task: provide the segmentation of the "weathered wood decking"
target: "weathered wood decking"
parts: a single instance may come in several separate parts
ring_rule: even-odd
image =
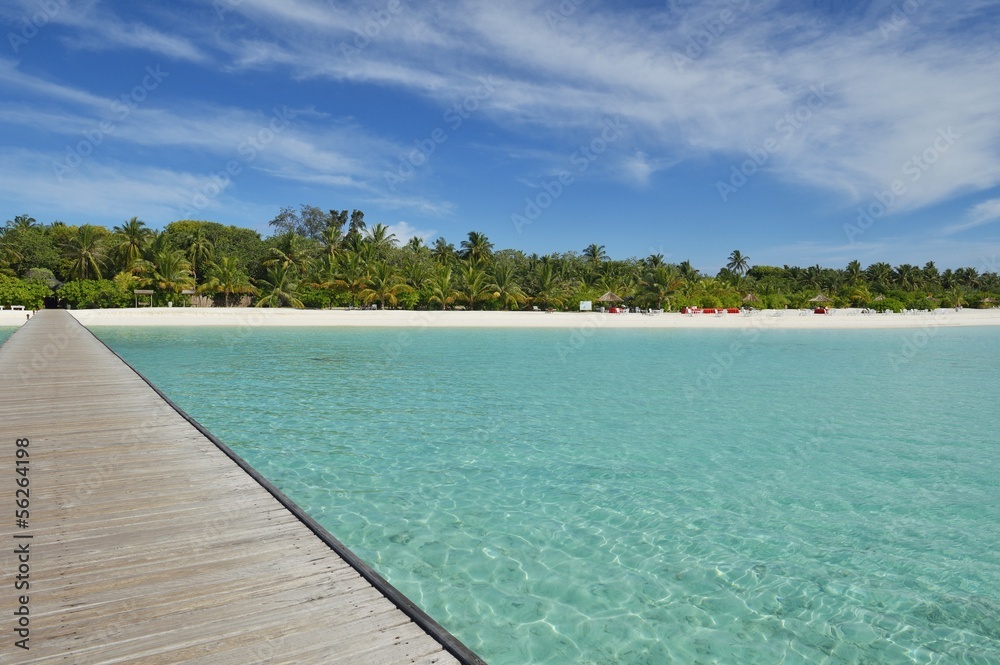
[[[421,663],[481,662],[475,655],[392,588],[142,378],[64,311],[41,311],[0,347],[0,420],[4,516],[0,521],[4,578],[0,590],[0,662],[63,663]],[[27,528],[18,528],[15,518],[16,465],[17,449],[27,450],[30,502]],[[21,599],[27,595],[29,651],[16,646]],[[15,590],[16,575],[26,567],[30,589]],[[28,439],[27,447],[15,445],[18,438]]]

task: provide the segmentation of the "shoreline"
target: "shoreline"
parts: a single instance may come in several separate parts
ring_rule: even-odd
[[[126,308],[97,310],[71,310],[71,314],[85,326],[196,326],[271,327],[376,327],[403,328],[554,328],[661,329],[734,329],[751,328],[798,329],[879,329],[1000,325],[1000,310],[941,309],[931,312],[890,314],[863,314],[858,310],[831,310],[830,314],[814,314],[808,310],[761,310],[748,314],[700,314],[688,315],[679,313],[627,314],[564,312],[507,311],[303,310],[283,308]],[[0,327],[19,326],[25,322],[27,312],[0,310]]]

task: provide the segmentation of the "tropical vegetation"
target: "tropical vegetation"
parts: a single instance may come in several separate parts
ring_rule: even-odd
[[[539,256],[514,249],[498,249],[483,232],[471,231],[456,244],[439,237],[429,245],[418,237],[401,244],[387,225],[368,225],[361,210],[324,211],[310,205],[283,209],[269,224],[274,233],[267,238],[250,229],[197,220],[178,220],[157,231],[134,217],[111,229],[89,224],[70,226],[58,221],[45,225],[24,214],[7,221],[0,231],[0,306],[124,307],[136,304],[134,290],[151,290],[154,305],[185,304],[193,297],[217,306],[306,307],[315,308],[371,306],[412,309],[578,309],[580,301],[597,301],[610,291],[633,307],[673,310],[688,306],[712,307],[803,308],[820,295],[832,306],[898,310],[961,306],[990,307],[1000,300],[1000,277],[989,266],[939,270],[932,260],[922,265],[850,262],[843,268],[754,265],[741,251],[735,249],[715,275],[701,273],[688,262],[668,263],[661,254],[625,259],[611,259],[604,246],[595,243],[576,251]]]

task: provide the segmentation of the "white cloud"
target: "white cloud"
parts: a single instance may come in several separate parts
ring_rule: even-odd
[[[390,196],[382,195],[369,197],[362,202],[366,205],[375,205],[384,207],[388,209],[409,211],[432,217],[446,217],[454,214],[456,208],[455,204],[449,201],[434,200],[424,197],[408,196]]]
[[[1000,220],[1000,198],[984,201],[976,205],[968,211],[967,218],[965,222],[949,225],[942,230],[942,235],[952,235],[961,232]]]
[[[415,237],[421,238],[425,243],[431,238],[435,236],[437,232],[433,229],[427,230],[419,229],[414,227],[406,221],[400,221],[387,227],[390,233],[395,234],[397,243],[402,246]]]
[[[109,163],[118,158],[125,169],[136,147],[159,149],[172,148],[171,158],[187,163],[189,171],[219,171],[231,161],[238,162],[240,169],[256,169],[287,180],[375,192],[369,182],[381,180],[383,170],[396,159],[402,148],[370,134],[354,122],[332,118],[315,110],[280,107],[261,111],[201,103],[184,103],[172,109],[158,104],[151,91],[149,98],[127,108],[79,89],[27,75],[0,58],[0,88],[14,86],[34,91],[33,99],[0,103],[0,120],[7,125],[40,130],[70,146],[83,145],[85,160]],[[58,159],[66,157],[61,147]],[[88,134],[99,139],[86,140]]]
[[[78,219],[64,221],[81,223],[89,218],[117,223],[119,217],[137,215],[156,224],[177,219],[180,208],[205,182],[196,174],[143,166],[87,162],[60,180],[54,173],[52,155],[29,150],[12,150],[0,154],[0,194],[10,207],[37,210],[36,216],[50,215],[55,220],[63,216],[68,207]]]
[[[740,160],[772,138],[778,145],[763,169],[780,178],[840,193],[845,204],[867,200],[899,179],[908,187],[892,212],[919,208],[1000,183],[1000,63],[994,58],[996,38],[983,28],[970,40],[972,19],[996,3],[978,2],[960,8],[920,6],[900,29],[887,32],[879,26],[895,11],[891,3],[874,4],[866,14],[825,17],[773,1],[746,3],[718,0],[681,11],[630,10],[589,4],[551,24],[544,14],[559,6],[527,0],[504,3],[462,2],[446,10],[437,4],[408,5],[352,60],[339,50],[352,29],[368,19],[364,11],[327,13],[320,4],[301,1],[286,5],[247,0],[249,16],[267,17],[274,29],[266,53],[229,35],[226,47],[260,67],[287,67],[300,76],[319,76],[401,88],[447,105],[468,94],[479,76],[492,75],[498,84],[480,111],[495,122],[526,137],[569,147],[605,116],[623,115],[635,128],[622,142],[648,157],[625,165],[638,183],[651,176],[660,159],[670,164],[710,154]],[[907,171],[911,159],[932,149],[939,131],[951,128],[960,138],[914,181]],[[729,9],[731,18],[720,35],[705,37],[704,25]],[[702,44],[687,61],[677,58],[700,39]]]

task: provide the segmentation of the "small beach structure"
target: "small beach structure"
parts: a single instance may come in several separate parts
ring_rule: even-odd
[[[597,298],[597,302],[608,303],[612,305],[609,309],[609,313],[619,313],[620,308],[614,306],[614,305],[623,301],[621,297],[610,291]]]
[[[811,303],[815,304],[814,314],[824,314],[828,313],[828,303],[832,302],[832,300],[823,294],[821,293],[808,301]]]
[[[140,296],[144,297],[148,296],[148,306],[152,308],[152,297],[155,291],[146,289],[134,289],[133,293],[135,297],[135,305],[138,309],[140,302]]]

